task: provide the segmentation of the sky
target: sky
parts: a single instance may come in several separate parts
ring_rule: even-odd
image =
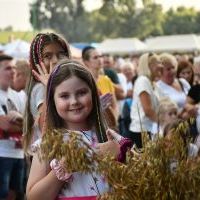
[[[12,26],[14,30],[31,30],[31,26],[29,20],[29,4],[34,1],[32,0],[0,0],[0,28],[4,28],[10,26]],[[162,3],[163,6],[165,10],[169,9],[171,7],[183,6],[188,7],[193,7],[196,9],[200,10],[200,4],[199,0],[153,0],[158,3]],[[95,8],[98,8],[101,4],[101,0],[86,0],[85,4],[87,9],[87,10],[91,10]],[[141,4],[141,0],[137,0],[139,7]]]

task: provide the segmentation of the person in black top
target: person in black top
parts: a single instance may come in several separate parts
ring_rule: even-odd
[[[187,97],[185,106],[181,114],[181,116],[183,119],[187,119],[191,117],[197,117],[199,111],[199,115],[200,113],[200,104],[199,106],[200,100],[200,84],[198,84],[193,86],[192,86],[189,91]]]
[[[190,99],[188,99],[191,104],[198,104],[200,101],[200,84],[199,84],[192,86],[188,93],[188,98]]]

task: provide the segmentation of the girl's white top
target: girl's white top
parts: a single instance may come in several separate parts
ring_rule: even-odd
[[[35,121],[36,118],[38,113],[38,109],[40,105],[44,102],[45,94],[45,88],[43,84],[41,83],[36,83],[33,88],[31,92],[30,105],[31,114],[32,114]]]
[[[43,84],[41,83],[36,83],[33,88],[31,92],[30,105],[30,110],[34,120],[34,123],[32,129],[33,132],[31,144],[28,152],[31,156],[34,152],[35,146],[37,144],[37,140],[41,137],[41,132],[38,125],[38,113],[39,115],[38,109],[40,105],[44,102],[45,94],[45,88]]]
[[[73,174],[72,172],[72,177],[69,181],[66,186],[64,186],[60,192],[59,197],[80,197],[95,196],[99,196],[97,195],[102,194],[107,191],[108,191],[108,184],[105,182],[104,177],[98,174],[94,173],[90,173],[74,172]],[[97,138],[95,133],[91,131],[83,131],[85,132],[80,132],[84,141],[88,144],[94,149],[97,143]],[[64,137],[65,142],[68,138],[68,134],[67,133]]]

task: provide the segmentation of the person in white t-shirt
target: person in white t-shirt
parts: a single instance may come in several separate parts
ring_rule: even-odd
[[[159,82],[158,80],[156,84],[164,94],[164,96],[168,97],[177,104],[179,109],[179,113],[181,113],[181,112],[184,107],[186,102],[186,98],[190,87],[189,83],[184,79],[182,78],[177,79],[176,76],[177,66],[178,64],[176,59],[173,55],[166,53],[164,53],[160,55],[160,59],[163,65],[163,68],[161,72],[161,76]]]
[[[24,153],[21,145],[22,131],[22,116],[19,110],[23,110],[22,106],[22,102],[21,102],[17,92],[11,89],[10,87],[13,80],[14,71],[13,68],[12,57],[5,55],[0,55],[0,164],[0,199],[7,199],[12,200],[16,199],[16,195],[23,195],[24,161]]]
[[[142,148],[142,142],[141,133],[143,132],[147,132],[150,136],[150,133],[152,129],[153,122],[157,122],[157,110],[159,103],[158,99],[154,92],[154,85],[153,81],[159,76],[159,70],[162,65],[160,65],[159,58],[156,54],[151,55],[147,53],[141,56],[139,60],[138,73],[138,77],[135,82],[134,86],[133,95],[134,102],[132,103],[131,110],[131,123],[129,128],[130,132],[125,136],[129,138],[135,143],[138,148]]]
[[[30,69],[28,61],[24,59],[18,59],[20,60],[16,60],[14,71],[15,72],[14,75],[12,86],[11,85],[12,89],[13,89],[18,92],[19,97],[22,101],[23,102],[22,107],[23,107],[23,111],[25,110],[26,98],[25,88],[29,77],[30,77]]]

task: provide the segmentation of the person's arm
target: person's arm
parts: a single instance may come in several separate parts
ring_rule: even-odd
[[[117,102],[115,95],[112,95],[112,98],[110,107],[113,113],[116,118],[117,119],[118,119],[119,113]]]
[[[113,84],[114,88],[115,88],[115,92],[116,98],[117,100],[121,100],[125,98],[126,96],[126,94],[124,90],[120,84]]]
[[[196,117],[198,110],[199,109],[198,104],[195,103],[194,99],[193,99],[189,96],[187,96],[186,101],[186,103],[183,110],[180,115],[183,119],[188,119],[190,117]]]
[[[150,119],[155,122],[157,122],[157,117],[156,113],[152,108],[152,104],[150,96],[147,92],[143,91],[144,92],[141,92],[139,96],[144,112],[146,116]]]
[[[186,100],[186,104],[190,104],[194,105],[195,103],[194,99],[189,96],[187,96]]]
[[[22,124],[20,123],[16,123],[11,120],[12,118],[12,116],[6,115],[0,115],[0,128],[3,130],[13,132],[18,132],[22,131]]]
[[[46,199],[50,200],[54,200],[57,196],[64,183],[63,181],[59,181],[54,173],[50,168],[49,165],[39,160],[38,156],[35,154],[33,158],[33,159],[28,180],[27,185],[26,192],[27,200],[42,200]]]

